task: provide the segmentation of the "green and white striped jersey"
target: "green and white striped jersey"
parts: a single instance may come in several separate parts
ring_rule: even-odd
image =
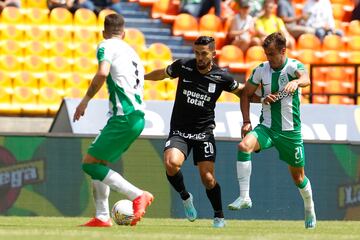
[[[98,62],[107,61],[111,64],[110,71],[106,81],[109,94],[109,112],[112,116],[121,115],[127,115],[137,110],[143,110],[143,99],[144,77],[144,67],[137,53],[125,42],[119,39],[112,38],[103,41],[98,45],[97,52],[97,56]]]
[[[279,92],[278,97],[278,101],[269,105],[262,104],[262,110],[260,118],[260,123],[265,126],[277,131],[301,131],[300,108],[300,102],[301,90],[299,87],[293,94],[289,94],[283,91],[286,84],[290,81],[297,79],[294,71],[305,71],[304,65],[296,59],[287,58],[281,69],[275,71],[270,67],[269,62],[264,62],[254,69],[250,77],[249,82],[257,86],[261,85],[261,96],[264,97],[271,93]]]

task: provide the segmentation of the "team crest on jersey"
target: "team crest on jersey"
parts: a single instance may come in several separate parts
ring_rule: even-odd
[[[279,78],[279,82],[278,80],[280,88],[285,86],[287,83],[288,82],[286,76],[284,74],[280,74]]]
[[[216,88],[216,84],[214,83],[209,83],[208,92],[211,93],[215,93]]]

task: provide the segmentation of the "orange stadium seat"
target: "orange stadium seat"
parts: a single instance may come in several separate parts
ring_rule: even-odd
[[[345,61],[342,57],[340,53],[336,50],[327,50],[322,52],[322,58],[321,62],[324,63],[344,63]]]
[[[246,63],[262,61],[266,61],[267,59],[263,49],[261,46],[251,46],[247,51],[245,57],[245,61]]]
[[[340,51],[343,50],[345,45],[340,36],[336,35],[327,35],[323,40],[322,45],[322,49],[325,50],[336,50]]]
[[[60,106],[62,99],[62,97],[58,90],[55,88],[49,87],[45,87],[40,89],[38,99],[38,106],[40,109],[44,109],[44,113],[46,111],[52,115],[54,115],[58,110]]]
[[[173,27],[172,29],[173,35],[178,36],[183,36],[187,39],[194,39],[198,36],[198,32],[199,28],[197,19],[193,16],[189,14],[183,13],[178,15],[177,15],[174,21]]]
[[[222,47],[226,36],[223,27],[222,20],[217,16],[213,14],[207,14],[203,16],[202,16],[199,21],[199,35],[205,35],[212,36],[215,38],[216,42],[216,48],[218,49]]]
[[[0,27],[1,33],[0,32],[1,40],[5,40],[12,39],[10,40],[23,41],[24,39],[24,33],[23,29],[15,25],[2,24],[1,29]]]
[[[320,41],[315,35],[306,33],[308,34],[302,34],[298,39],[298,49],[305,49],[320,50],[321,46],[321,42]]]
[[[355,36],[360,36],[360,20],[354,20],[350,22],[348,28],[348,35],[352,36],[357,35]]]
[[[97,42],[97,33],[94,31],[88,29],[82,28],[75,30],[74,33],[74,37],[73,39],[74,43],[81,42],[85,42],[93,44],[96,44]]]
[[[152,59],[147,62],[146,68],[146,72],[148,73],[154,70],[165,68],[168,66],[168,63],[160,59]]]
[[[68,58],[59,56],[54,56],[56,57],[49,58],[48,67],[48,71],[51,71],[60,74],[67,74],[71,72],[72,70],[72,66],[71,62]]]
[[[27,8],[33,8],[48,9],[47,2],[46,0],[26,0],[26,4]]]
[[[166,87],[168,95],[168,100],[174,100],[176,96],[177,85],[178,81],[177,79],[168,79],[170,80],[166,80]]]
[[[96,54],[96,45],[94,44],[89,43],[85,42],[81,42],[74,45],[73,53],[74,57],[74,58],[81,57],[95,58]]]
[[[42,27],[36,26],[29,26],[25,32],[25,41],[34,41],[32,40],[39,41],[44,42],[44,43],[48,41],[48,33],[47,29]]]
[[[37,90],[30,87],[24,86],[14,87],[14,92],[12,96],[12,104],[16,107],[21,109],[21,113],[26,114],[36,114],[43,113],[46,111],[38,109],[37,100],[37,94],[36,92]]]
[[[144,34],[138,29],[134,28],[126,28],[125,30],[125,34],[124,41],[131,45],[136,45],[145,46],[146,42]]]
[[[232,63],[243,63],[244,61],[244,55],[241,49],[233,45],[225,45],[221,50],[221,52],[219,56],[218,63],[220,67],[227,67]]]
[[[77,10],[76,11],[74,15],[74,25],[78,27],[97,27],[97,18],[94,12],[88,9],[82,8],[81,8]]]
[[[165,61],[169,62],[168,63],[172,61],[172,53],[169,47],[166,45],[162,43],[153,43],[148,47],[147,60],[150,61],[155,59],[159,59]]]
[[[12,115],[16,114],[16,115],[20,114],[20,107],[12,105],[12,94],[8,90],[4,88],[0,88],[0,114],[3,115]]]
[[[98,20],[97,25],[98,23],[98,28],[103,29],[104,25],[104,21],[106,16],[113,13],[117,13],[116,12],[110,9],[104,9],[100,11],[98,15]]]
[[[44,58],[48,57],[48,51],[46,47],[44,42],[38,41],[34,40],[36,41],[31,41],[27,42],[25,49],[24,47],[25,52],[25,56],[35,55],[37,56],[46,57]]]
[[[49,11],[48,9],[34,8],[28,8],[27,11],[25,19],[26,24],[35,25],[48,25],[49,23]]]
[[[317,50],[306,49],[302,49],[297,52],[297,54],[296,58],[301,62],[305,64],[307,64],[320,63],[321,61],[320,52],[316,51]]]
[[[18,41],[12,40],[5,40],[7,41],[0,42],[0,50],[1,54],[9,55],[13,55],[19,57],[23,57],[23,48],[22,44]]]
[[[354,99],[346,96],[340,96],[332,95],[334,96],[330,96],[329,103],[330,104],[338,104],[353,105],[354,103]]]
[[[79,88],[83,90],[87,90],[88,87],[91,79],[89,78],[92,78],[88,75],[83,74],[75,72],[73,72],[70,77],[65,78],[64,87],[65,90],[75,87]]]
[[[73,52],[68,42],[57,41],[55,42],[51,42],[49,45],[49,57],[57,57],[57,56],[61,57],[72,58],[73,56]]]
[[[343,21],[345,14],[345,12],[343,7],[344,5],[340,3],[331,3],[332,7],[334,19]]]
[[[313,103],[320,104],[328,104],[329,100],[329,97],[325,95],[317,95],[313,96]]]
[[[83,98],[85,95],[87,90],[86,89],[82,89],[77,87],[73,87],[65,89],[64,96],[64,97],[71,98]]]
[[[349,52],[348,53],[348,61],[346,62],[351,63],[360,64],[360,51],[351,51]]]
[[[7,91],[11,92],[13,87],[13,82],[12,77],[9,73],[9,72],[4,71],[0,70],[0,84],[1,88],[5,89]]]
[[[24,71],[28,71],[36,73],[41,73],[47,71],[47,64],[44,58],[40,56],[34,55],[29,55],[24,58]]]
[[[142,61],[146,66],[147,52],[146,46],[136,45],[131,45],[133,44],[129,45],[134,49],[139,56]]]
[[[170,4],[170,0],[156,0],[152,6],[151,13],[151,17],[154,18],[161,18],[161,16],[167,13]]]
[[[98,65],[96,60],[85,57],[80,57],[75,59],[74,58],[73,70],[74,72],[88,74],[92,76],[93,75],[96,73]]]
[[[2,10],[1,15],[1,23],[4,24],[12,24],[16,25],[23,24],[24,22],[24,18],[19,8],[15,7],[6,7]]]
[[[22,62],[17,56],[11,55],[0,55],[0,69],[4,71],[7,71],[12,73],[14,72],[21,71],[22,69]]]
[[[73,23],[73,16],[71,12],[65,8],[62,8],[58,7],[60,8],[55,8],[51,10],[49,18],[50,20],[50,25],[57,26],[67,26],[72,27]]]
[[[61,26],[57,26],[59,27],[51,27],[49,30],[49,41],[56,41],[69,42],[67,43],[72,42],[72,31],[69,29],[65,28]]]
[[[350,51],[360,51],[360,35],[358,36],[350,36],[348,39],[347,46],[347,50]]]
[[[24,86],[29,87],[33,89],[38,89],[38,79],[35,73],[30,72],[26,71],[21,71],[23,72],[19,72],[14,78],[13,83],[14,88]]]

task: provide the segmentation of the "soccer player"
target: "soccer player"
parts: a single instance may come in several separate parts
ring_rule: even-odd
[[[214,174],[214,165],[216,154],[216,149],[213,131],[215,127],[214,112],[216,102],[223,90],[234,93],[240,97],[241,91],[244,85],[238,83],[226,72],[218,67],[213,61],[216,54],[215,49],[215,42],[212,37],[204,36],[200,36],[194,43],[193,48],[195,55],[195,59],[180,59],[175,61],[165,69],[161,69],[155,70],[145,75],[145,80],[162,80],[168,77],[173,78],[179,78],[175,100],[170,125],[170,132],[165,144],[164,153],[164,162],[167,178],[170,183],[179,194],[183,202],[186,217],[192,222],[197,218],[197,212],[194,206],[192,194],[186,190],[183,179],[183,175],[180,169],[189,154],[192,149],[193,151],[194,164],[198,167],[201,179],[206,189],[206,193],[214,210],[214,219],[213,226],[218,228],[225,227],[224,215],[222,209],[221,190],[220,185],[216,180]]]
[[[245,85],[241,99],[241,109],[243,117],[242,136],[242,140],[238,145],[238,151],[237,172],[240,189],[240,197],[228,206],[230,210],[238,210],[244,208],[250,208],[252,204],[249,194],[251,169],[251,153],[254,152],[267,149],[274,146],[279,152],[280,159],[288,164],[288,168],[295,184],[298,188],[304,202],[305,214],[305,228],[315,228],[316,222],[316,218],[310,181],[305,175],[304,170],[305,161],[304,148],[301,132],[300,107],[300,88],[308,86],[311,82],[302,62],[292,59],[286,57],[286,39],[281,33],[275,32],[266,37],[263,46],[268,61],[261,64],[254,70],[250,78]],[[260,123],[252,130],[249,113],[249,99],[255,92],[260,85],[262,92],[262,113],[260,117]]]
[[[82,168],[84,172],[91,176],[94,192],[93,196],[95,201],[96,212],[95,217],[83,225],[90,227],[109,227],[113,225],[109,214],[108,198],[110,192],[110,188],[125,195],[133,201],[134,217],[131,225],[135,225],[145,213],[146,207],[150,205],[153,200],[153,196],[148,192],[142,190],[136,187],[127,181],[118,173],[107,167],[107,163],[117,161],[123,153],[141,133],[145,123],[143,109],[143,103],[144,69],[140,59],[133,49],[126,43],[122,40],[124,36],[124,20],[122,16],[117,14],[110,14],[105,18],[103,36],[105,40],[98,45],[97,53],[97,57],[99,64],[98,69],[89,87],[85,96],[77,107],[73,117],[73,121],[79,120],[84,114],[89,101],[99,90],[106,80],[109,93],[109,111],[110,117],[105,127],[92,143],[89,148],[83,160]]]

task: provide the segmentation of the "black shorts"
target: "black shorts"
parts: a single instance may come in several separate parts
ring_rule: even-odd
[[[176,130],[172,130],[169,135],[166,141],[164,151],[170,148],[176,148],[180,150],[184,155],[186,160],[192,149],[193,151],[193,157],[194,165],[197,165],[198,162],[207,161],[211,161],[215,162],[216,156],[216,149],[215,140],[214,136],[212,132],[208,133],[204,132],[205,133],[195,133],[197,134],[190,133],[186,133]]]

